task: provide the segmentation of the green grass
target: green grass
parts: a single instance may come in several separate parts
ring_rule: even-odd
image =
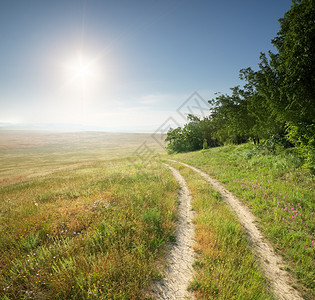
[[[167,168],[161,166],[160,162],[137,159],[137,151],[144,141],[154,153],[163,154],[162,148],[150,140],[150,135],[93,133],[63,134],[24,132],[0,132],[0,296],[4,299],[142,299],[152,279],[160,279],[165,255],[165,242],[174,242],[174,234],[177,211],[177,195],[178,185]],[[312,297],[314,272],[312,268],[314,249],[312,245],[314,225],[313,218],[314,181],[311,175],[299,167],[299,162],[293,153],[288,152],[275,156],[256,149],[248,144],[237,147],[224,147],[204,151],[170,156],[197,166],[223,182],[249,206],[260,219],[260,226],[286,260],[286,268],[299,278],[306,299]],[[242,228],[218,195],[202,179],[187,168],[175,164],[185,176],[194,197],[193,205],[196,212],[197,251],[198,257],[195,263],[196,280],[190,285],[200,299],[273,299],[251,253]],[[299,212],[303,216],[302,223],[298,221]]]
[[[195,249],[197,253],[197,257],[194,264],[195,272],[195,279],[191,284],[191,289],[195,291],[196,299],[274,299],[252,253],[244,230],[236,218],[230,211],[226,203],[221,200],[220,194],[210,187],[206,181],[192,170],[179,164],[172,163],[173,166],[177,167],[185,178],[187,182],[193,198],[192,206],[196,213],[195,224],[196,242]]]
[[[151,280],[159,276],[164,254],[164,246],[174,235],[177,206],[177,192],[178,186],[167,168],[161,168],[161,164],[152,162],[148,164],[123,158],[118,159],[106,152],[106,147],[96,150],[95,144],[91,144],[85,155],[84,161],[80,162],[81,152],[74,144],[71,150],[73,157],[66,151],[46,152],[33,144],[23,156],[23,149],[11,150],[7,148],[0,171],[4,179],[0,187],[0,298],[7,299],[140,299]],[[138,144],[134,141],[125,146],[135,150]]]
[[[142,291],[158,271],[157,264],[163,253],[163,246],[174,233],[174,222],[176,218],[177,185],[167,170],[156,164],[146,165],[131,165],[125,160],[113,162],[91,163],[87,169],[81,167],[75,170],[63,171],[21,184],[14,184],[1,189],[2,205],[0,252],[1,261],[0,286],[2,295],[11,298],[19,298],[28,297],[40,299],[63,298],[139,298]]]
[[[284,150],[277,154],[268,152],[263,149],[258,149],[249,143],[238,146],[226,146],[202,151],[173,155],[174,159],[188,163],[201,169],[225,184],[227,188],[235,194],[250,207],[253,212],[258,218],[261,229],[267,238],[271,240],[277,252],[283,256],[288,270],[295,275],[299,282],[298,288],[306,299],[311,299],[315,296],[314,277],[314,231],[315,227],[314,220],[314,176],[301,168],[301,163],[295,154],[291,149]]]

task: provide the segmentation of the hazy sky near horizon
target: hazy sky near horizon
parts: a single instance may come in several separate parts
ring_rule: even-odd
[[[194,0],[134,0],[56,0],[52,1],[34,0],[0,0],[0,123],[57,124],[65,126],[78,124],[87,129],[95,128],[112,131],[154,131],[169,117],[178,118],[176,110],[192,93],[197,92],[206,100],[213,98],[215,92],[228,93],[230,88],[241,83],[238,78],[239,70],[248,67],[257,68],[260,52],[275,51],[270,42],[279,30],[278,21],[291,6],[291,0]]]

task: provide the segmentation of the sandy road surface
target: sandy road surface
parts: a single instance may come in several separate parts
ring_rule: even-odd
[[[152,298],[159,299],[193,299],[193,294],[186,290],[193,277],[193,270],[192,266],[194,259],[194,253],[193,249],[194,239],[194,227],[192,223],[193,215],[191,208],[191,197],[186,183],[184,179],[178,171],[170,166],[165,164],[170,170],[180,185],[178,214],[178,218],[176,234],[176,244],[168,244],[167,268],[163,280],[154,282],[150,293]]]

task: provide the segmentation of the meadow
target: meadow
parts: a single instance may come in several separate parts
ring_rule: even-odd
[[[257,217],[261,228],[287,262],[286,268],[300,280],[298,288],[306,299],[313,299],[314,221],[314,178],[299,166],[295,156],[287,152],[277,155],[263,152],[252,145],[229,146],[170,156],[147,134],[102,133],[98,132],[63,133],[0,131],[0,299],[145,299],[152,280],[163,279],[167,244],[176,242],[175,236],[179,187],[169,170],[159,161],[171,158],[197,166],[219,180],[249,206]],[[194,266],[195,276],[189,287],[194,292],[197,299],[275,299],[270,286],[257,263],[244,229],[217,193],[197,174],[180,164],[167,162],[179,169],[186,180],[193,196],[196,242],[194,248],[196,254]],[[139,157],[139,148],[145,142],[150,151]]]
[[[314,249],[314,233],[315,225],[314,218],[315,202],[315,188],[314,175],[301,167],[302,163],[292,149],[282,149],[275,153],[263,147],[259,148],[251,144],[244,144],[237,146],[233,145],[182,154],[172,155],[173,159],[185,162],[201,169],[224,184],[232,192],[248,206],[257,218],[259,227],[267,238],[273,243],[273,247],[284,259],[286,263],[285,268],[297,278],[299,283],[296,287],[305,299],[313,299],[315,295],[314,276]]]
[[[1,161],[0,242],[0,287],[2,299],[93,299],[132,299],[141,298],[143,291],[150,281],[159,276],[163,254],[163,245],[174,235],[177,203],[177,185],[168,170],[153,162],[149,164],[137,159],[118,158],[131,154],[148,135],[131,135],[90,133],[70,134],[57,134],[29,133],[5,133],[6,144],[2,143]]]

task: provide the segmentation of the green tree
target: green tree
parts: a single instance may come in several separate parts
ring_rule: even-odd
[[[193,115],[188,115],[188,122],[183,128],[179,127],[174,129],[170,129],[167,134],[166,140],[168,143],[167,148],[169,152],[184,152],[197,150],[202,149],[205,140],[209,146],[214,146],[218,145],[216,141],[211,138],[211,123],[209,119],[205,118],[202,120],[197,117]]]
[[[280,79],[278,84],[279,96],[279,106],[278,113],[287,123],[288,138],[294,145],[300,154],[305,160],[305,166],[315,172],[315,150],[314,146],[315,126],[315,25],[315,0],[294,0],[290,10],[289,10],[280,21],[281,28],[277,35],[272,42],[276,47],[279,53],[270,58]]]
[[[278,105],[278,113],[286,121],[296,123],[302,122],[306,124],[314,123],[315,115],[315,25],[315,0],[301,0],[303,1],[294,0],[290,10],[279,20],[281,27],[277,35],[272,41],[273,45],[277,48],[279,54],[271,56],[272,63],[276,71],[276,76],[278,77],[277,84],[279,92]]]
[[[241,89],[237,86],[232,89],[232,95],[221,94],[214,99],[209,102],[215,105],[211,115],[213,124],[214,131],[214,135],[220,142],[225,143],[225,142],[240,143],[245,142],[250,137],[251,129],[253,125],[254,120],[252,116],[248,114],[248,102],[249,92]]]
[[[251,127],[249,133],[253,139],[267,139],[276,136],[284,136],[285,132],[285,122],[279,116],[277,107],[274,103],[279,97],[279,93],[277,85],[277,79],[276,72],[270,65],[265,54],[261,54],[261,61],[259,65],[259,70],[255,72],[250,68],[244,69],[240,71],[240,78],[246,81],[244,88],[246,92],[247,102],[247,109],[248,113],[251,118]]]
[[[293,144],[305,161],[305,166],[315,171],[315,147],[314,143],[315,129],[315,38],[315,0],[293,0],[291,8],[280,21],[280,29],[277,35],[272,41],[278,52],[265,54],[261,52],[259,67],[256,72],[249,68],[240,71],[240,78],[245,80],[244,88],[234,87],[231,95],[221,94],[208,102],[214,105],[210,117],[201,120],[191,115],[189,121],[183,129],[178,128],[169,132],[167,139],[169,143],[169,149],[176,151],[188,151],[201,149],[205,138],[209,147],[228,142],[239,143],[244,142],[251,138],[257,143],[261,139],[277,142],[287,146]]]

